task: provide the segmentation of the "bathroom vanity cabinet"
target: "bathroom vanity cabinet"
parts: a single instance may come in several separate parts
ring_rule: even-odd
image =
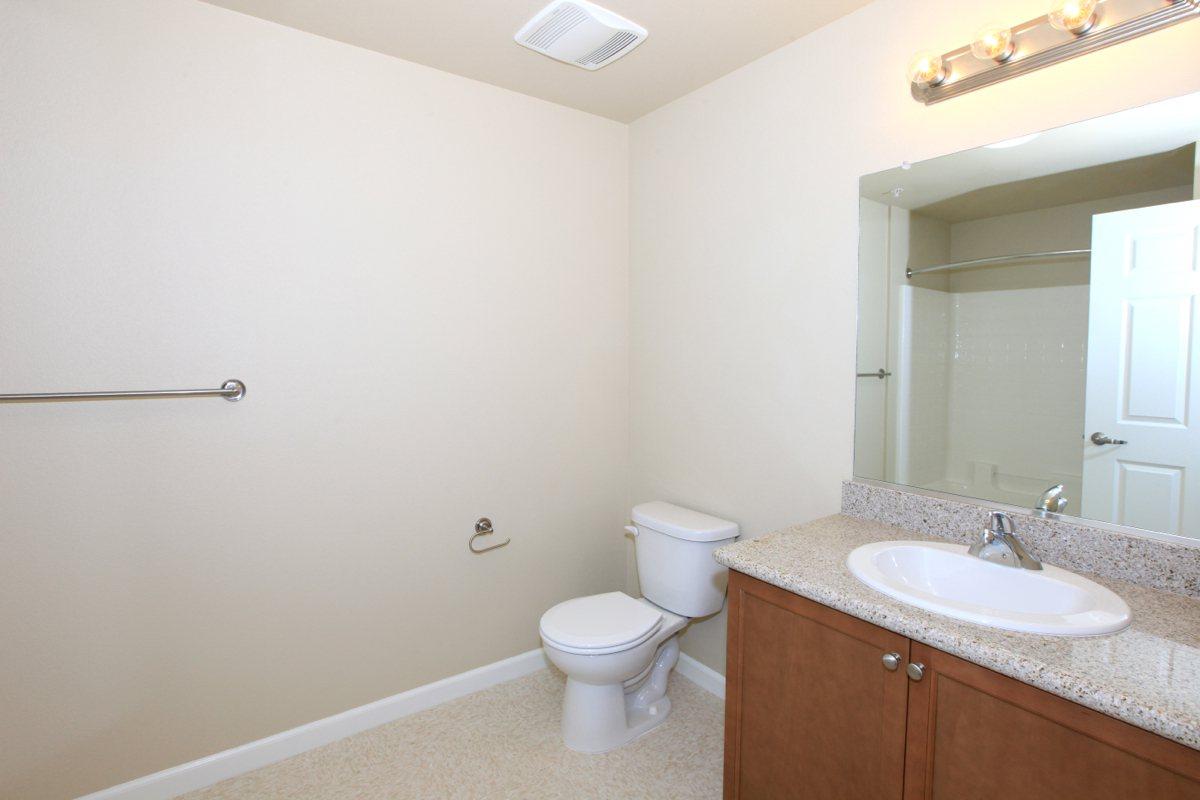
[[[1200,752],[743,574],[730,571],[724,791],[725,799],[884,800],[1133,800],[1200,800]]]

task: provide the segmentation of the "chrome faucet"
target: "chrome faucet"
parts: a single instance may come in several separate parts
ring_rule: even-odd
[[[1063,513],[1069,502],[1068,498],[1064,496],[1065,487],[1061,483],[1047,489],[1040,497],[1035,509],[1038,514],[1044,516],[1046,512],[1053,513]]]
[[[1012,519],[1004,512],[994,511],[989,514],[988,526],[981,532],[980,538],[969,548],[968,553],[993,563],[1033,570],[1042,570],[1042,564],[1026,550],[1016,534]]]

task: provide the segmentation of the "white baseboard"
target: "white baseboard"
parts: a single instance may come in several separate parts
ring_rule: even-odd
[[[78,800],[166,800],[259,768],[440,704],[537,671],[549,665],[540,647],[534,650],[389,697],[280,733],[78,798]]]
[[[685,653],[681,653],[676,669],[678,673],[687,678],[700,687],[722,699],[725,697],[726,680],[724,676]]]

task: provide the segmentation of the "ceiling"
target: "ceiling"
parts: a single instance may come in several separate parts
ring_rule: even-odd
[[[512,37],[548,0],[205,0],[210,3],[321,36],[419,63],[627,123],[864,5],[868,0],[743,0],[736,2],[705,2],[701,0],[600,0],[599,4],[647,28],[648,39],[628,55],[597,71],[588,71],[550,59],[516,44]]]

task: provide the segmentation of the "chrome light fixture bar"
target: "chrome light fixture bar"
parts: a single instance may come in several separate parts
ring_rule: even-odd
[[[919,54],[908,67],[913,99],[929,105],[1066,60],[1135,38],[1177,23],[1200,17],[1200,0],[1057,0],[1051,12],[1008,30],[994,25],[981,31],[974,45],[965,46],[939,56],[929,53]]]

